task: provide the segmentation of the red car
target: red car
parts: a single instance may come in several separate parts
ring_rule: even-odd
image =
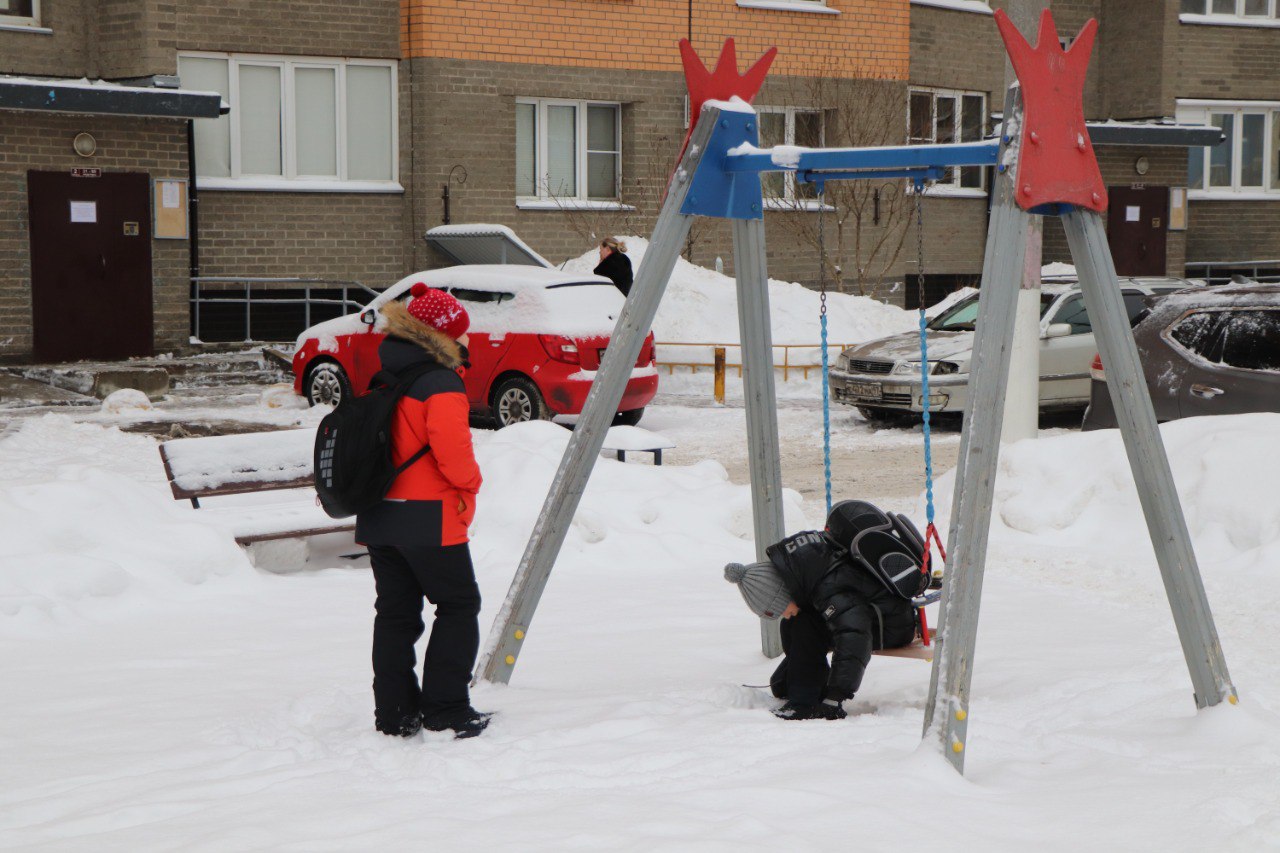
[[[469,347],[471,365],[464,378],[473,414],[492,417],[499,427],[518,422],[580,413],[625,298],[607,278],[523,265],[467,265],[423,272],[406,277],[374,299],[362,312],[330,320],[309,328],[299,337],[293,358],[296,392],[313,404],[336,405],[344,395],[364,393],[379,367],[378,347],[384,337],[378,306],[407,297],[416,282],[449,292],[464,304],[470,316]],[[617,422],[634,425],[656,393],[658,381],[652,333],[646,339],[623,396]]]

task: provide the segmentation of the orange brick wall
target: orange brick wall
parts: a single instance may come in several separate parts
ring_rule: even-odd
[[[563,66],[668,71],[681,71],[677,42],[689,32],[689,0],[402,0],[402,49],[406,58],[437,58]],[[732,35],[737,42],[740,70],[774,44],[780,49],[772,74],[896,80],[907,80],[909,61],[909,0],[827,0],[827,6],[841,13],[834,15],[740,7],[732,0],[693,0],[693,43],[706,62],[714,62],[723,39]]]

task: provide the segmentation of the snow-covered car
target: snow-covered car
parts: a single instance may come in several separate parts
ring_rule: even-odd
[[[830,373],[831,395],[837,402],[856,406],[867,419],[887,419],[903,413],[923,411],[919,333],[914,331],[868,342],[842,351]],[[1039,398],[1041,410],[1082,409],[1089,403],[1091,361],[1097,349],[1079,285],[1073,282],[1046,282],[1041,289],[1039,366],[1040,372]],[[967,406],[969,373],[978,309],[977,292],[961,299],[932,320],[927,326],[930,402],[932,412],[963,412]],[[1173,278],[1122,278],[1119,285],[1131,320],[1144,309],[1144,300],[1149,295],[1176,291],[1193,285],[1189,281]]]
[[[1135,326],[1134,336],[1157,421],[1162,422],[1189,417],[1256,412],[1280,412],[1280,284],[1241,283],[1181,293],[1157,300],[1147,316]],[[1101,358],[1095,356],[1092,368],[1091,398],[1082,429],[1115,428],[1117,423]]]
[[[292,361],[296,393],[315,404],[335,405],[344,395],[364,393],[379,368],[378,347],[384,337],[380,307],[393,300],[408,300],[411,287],[418,282],[450,293],[462,302],[470,316],[469,344],[470,366],[463,377],[473,414],[492,417],[500,425],[580,413],[625,299],[611,281],[600,276],[573,274],[527,265],[467,265],[416,273],[391,286],[359,312],[309,327],[298,339]],[[646,339],[626,387],[617,416],[618,423],[635,424],[656,393],[658,382],[652,333]]]

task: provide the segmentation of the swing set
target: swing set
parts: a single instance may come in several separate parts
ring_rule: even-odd
[[[1006,92],[1001,138],[960,144],[831,149],[759,149],[757,116],[749,103],[762,84],[775,48],[739,77],[731,39],[713,71],[707,71],[687,41],[680,42],[693,113],[696,117],[671,180],[646,254],[495,623],[479,669],[484,680],[509,683],[532,619],[694,216],[730,219],[733,237],[756,557],[764,560],[766,546],[783,538],[782,491],[760,174],[785,170],[819,187],[829,180],[904,179],[916,184],[918,229],[922,184],[958,166],[995,167],[969,386],[969,404],[962,431],[949,531],[950,556],[942,589],[923,735],[962,773],[970,714],[970,689],[1008,373],[1027,234],[1033,216],[1058,216],[1062,221],[1102,359],[1108,367],[1110,393],[1199,709],[1236,700],[1133,341],[1105,231],[1106,192],[1083,117],[1083,85],[1098,24],[1090,20],[1068,50],[1062,50],[1051,13],[1045,10],[1034,48],[999,9],[994,17],[1020,83]],[[929,437],[927,349],[920,309],[929,541],[943,545],[934,525]],[[762,649],[771,658],[781,653],[775,622],[762,623]],[[825,464],[830,504],[829,404],[824,384]]]

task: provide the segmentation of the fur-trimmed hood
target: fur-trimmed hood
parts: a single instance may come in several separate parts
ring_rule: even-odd
[[[433,359],[443,366],[452,370],[462,365],[464,361],[463,347],[457,341],[417,320],[411,315],[403,304],[397,301],[391,301],[379,308],[385,322],[383,331],[388,335],[411,343],[422,349]]]

